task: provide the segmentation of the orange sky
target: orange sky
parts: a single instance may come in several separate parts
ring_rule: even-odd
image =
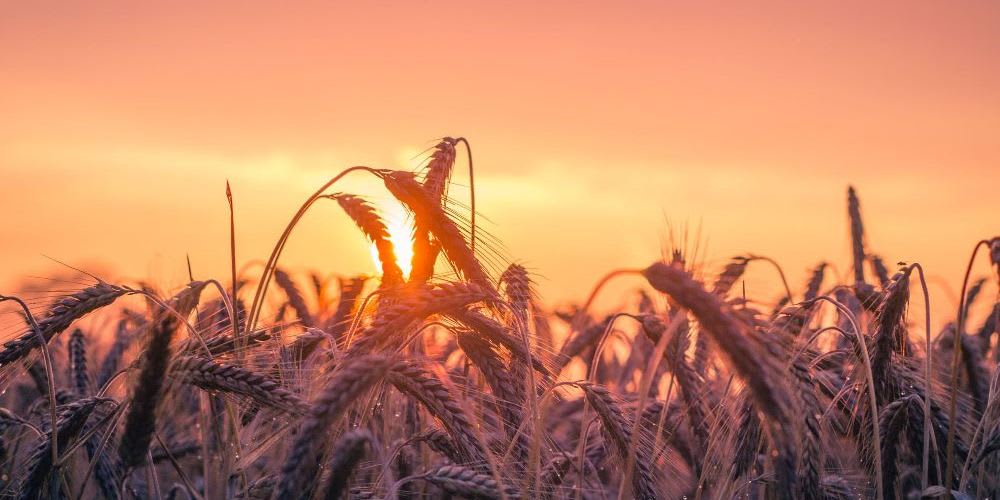
[[[97,269],[114,268],[117,279],[145,277],[175,285],[186,277],[184,255],[190,253],[196,274],[225,276],[228,254],[224,183],[229,178],[236,194],[240,260],[262,258],[302,199],[343,167],[355,164],[411,168],[413,156],[442,135],[464,135],[475,148],[479,210],[490,220],[482,227],[504,241],[506,254],[536,270],[545,296],[557,301],[582,297],[598,277],[611,267],[645,265],[657,257],[667,223],[701,225],[711,267],[736,253],[751,251],[781,260],[797,287],[813,263],[828,258],[847,270],[845,187],[850,181],[860,189],[872,248],[894,261],[918,261],[956,287],[973,241],[999,233],[997,186],[1000,157],[1000,4],[993,2],[812,2],[762,3],[698,2],[697,6],[665,2],[383,2],[229,2],[114,3],[88,2],[9,2],[0,7],[0,230],[0,286],[10,291],[20,276],[53,272],[48,256]],[[288,248],[286,262],[294,268],[313,266],[344,273],[373,270],[366,245],[332,204],[315,210]],[[778,292],[767,270],[751,275],[748,288],[770,298]],[[345,188],[381,192],[373,182],[351,181]]]

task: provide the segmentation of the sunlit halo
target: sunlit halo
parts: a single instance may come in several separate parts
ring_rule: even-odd
[[[389,239],[393,247],[397,264],[404,276],[408,278],[411,271],[413,251],[412,246],[413,225],[412,220],[402,205],[397,202],[388,202],[378,208],[389,233]],[[376,245],[373,242],[370,246],[370,252],[377,272],[381,274],[381,266]]]

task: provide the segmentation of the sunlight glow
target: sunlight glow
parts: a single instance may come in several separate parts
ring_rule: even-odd
[[[394,200],[379,204],[379,210],[389,233],[389,238],[394,250],[396,261],[404,276],[408,278],[411,271],[413,254],[412,239],[414,229],[412,218],[402,205]],[[380,273],[381,267],[376,246],[373,242],[370,246],[370,251],[376,271]]]

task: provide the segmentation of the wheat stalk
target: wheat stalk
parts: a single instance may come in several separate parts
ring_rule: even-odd
[[[208,391],[218,391],[246,396],[257,403],[296,414],[305,414],[309,408],[299,397],[283,388],[275,381],[265,376],[240,367],[218,362],[198,356],[183,356],[175,359],[170,368],[170,376]]]
[[[112,303],[118,298],[130,292],[127,289],[102,282],[62,298],[51,306],[45,316],[38,321],[38,329],[47,341],[70,326],[72,322],[95,310]],[[13,340],[4,343],[3,348],[0,352],[0,367],[6,367],[28,355],[33,349],[39,347],[39,341],[34,332],[29,332]]]

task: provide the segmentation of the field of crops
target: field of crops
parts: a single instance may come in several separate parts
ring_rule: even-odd
[[[575,308],[554,308],[535,292],[531,272],[499,257],[499,242],[476,228],[475,203],[448,197],[453,170],[469,145],[462,139],[445,138],[436,145],[419,173],[354,167],[336,176],[301,205],[263,267],[233,262],[231,274],[193,281],[179,290],[159,290],[154,283],[52,284],[52,293],[39,297],[2,296],[3,345],[0,349],[0,488],[2,496],[21,498],[273,499],[556,498],[560,499],[657,498],[996,498],[1000,493],[1000,415],[997,393],[1000,238],[986,234],[955,262],[969,261],[959,306],[942,331],[931,331],[929,315],[906,315],[910,303],[926,304],[925,272],[917,262],[897,265],[867,248],[859,194],[848,188],[845,203],[853,261],[835,263],[849,278],[840,280],[820,254],[808,283],[787,283],[779,263],[760,255],[735,256],[723,269],[700,269],[681,248],[668,249],[669,258],[634,269],[598,269],[609,274],[591,290],[582,290]],[[280,256],[299,219],[319,202],[338,204],[372,244],[381,270],[378,276],[285,271]],[[411,214],[413,247],[403,250],[373,204],[336,189],[343,176],[375,176]],[[620,310],[598,314],[594,305],[604,283],[627,276],[642,280]],[[767,269],[786,294],[778,301],[741,292],[741,276],[753,265]],[[971,309],[984,312],[985,321],[966,321]]]

